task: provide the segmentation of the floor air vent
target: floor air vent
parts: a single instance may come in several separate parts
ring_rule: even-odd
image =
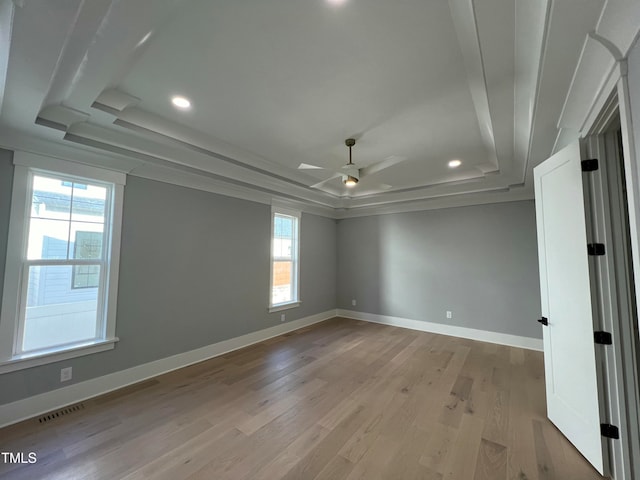
[[[83,402],[75,405],[63,408],[54,412],[48,413],[38,418],[39,423],[46,423],[66,415],[77,412],[85,408]]]

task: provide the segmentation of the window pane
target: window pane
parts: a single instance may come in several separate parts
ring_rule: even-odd
[[[275,217],[275,221],[274,236],[281,238],[292,238],[293,224],[293,217],[289,217],[276,215]]]
[[[75,342],[96,338],[98,288],[73,289],[72,284],[74,266],[30,266],[28,274],[28,281],[26,311],[24,327],[23,348],[24,352]],[[91,265],[100,275],[100,265]]]
[[[274,227],[273,254],[274,258],[283,259],[291,259],[292,251],[293,232],[294,224],[294,218],[286,216],[276,215],[274,217]]]
[[[70,250],[71,257],[77,259],[98,259],[102,258],[103,229],[103,225],[72,222],[72,247]]]
[[[74,183],[73,190],[72,220],[76,221],[104,223],[105,207],[107,189],[104,187]]]
[[[291,239],[274,238],[273,243],[274,252],[273,253],[274,258],[283,259],[291,259],[291,243],[292,245]]]
[[[293,265],[291,261],[273,261],[272,298],[272,304],[277,304],[291,301],[293,300],[292,289],[292,267]]]
[[[69,222],[61,220],[54,220],[35,218],[30,218],[27,258],[31,260],[36,259],[66,259],[68,246]]]
[[[58,179],[39,176],[34,176],[33,183],[33,191],[31,211],[31,216],[35,218],[45,218],[63,220],[69,220],[70,215],[72,187]]]

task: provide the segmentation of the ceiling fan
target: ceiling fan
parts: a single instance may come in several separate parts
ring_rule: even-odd
[[[334,171],[334,175],[322,181],[311,186],[311,188],[318,188],[324,184],[338,177],[342,177],[342,182],[348,187],[353,187],[358,183],[360,179],[368,175],[381,171],[406,160],[406,157],[395,156],[391,156],[380,162],[366,167],[360,168],[352,162],[352,148],[357,141],[353,138],[349,138],[345,140],[345,144],[349,149],[349,162],[342,167],[340,171]],[[331,170],[319,166],[302,163],[297,168],[303,170],[318,169]],[[379,187],[385,190],[391,188],[391,185],[383,184]]]

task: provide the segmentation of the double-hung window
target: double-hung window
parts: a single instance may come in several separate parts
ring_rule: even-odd
[[[300,212],[291,210],[273,207],[272,211],[271,260],[270,311],[275,311],[295,307],[300,304],[299,291],[299,236]]]
[[[115,341],[115,314],[124,174],[17,151],[14,156],[15,167],[10,224],[0,328],[0,372],[13,370],[113,348]]]

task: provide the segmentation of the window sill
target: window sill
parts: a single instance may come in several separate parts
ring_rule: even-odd
[[[116,343],[119,339],[115,337],[110,339],[93,341],[74,346],[69,348],[52,350],[33,354],[25,354],[4,360],[0,360],[0,374],[6,373],[60,361],[113,349]]]
[[[269,314],[270,313],[291,309],[300,306],[301,302],[299,301],[294,301],[296,302],[292,302],[284,304],[280,304],[268,307]]]

